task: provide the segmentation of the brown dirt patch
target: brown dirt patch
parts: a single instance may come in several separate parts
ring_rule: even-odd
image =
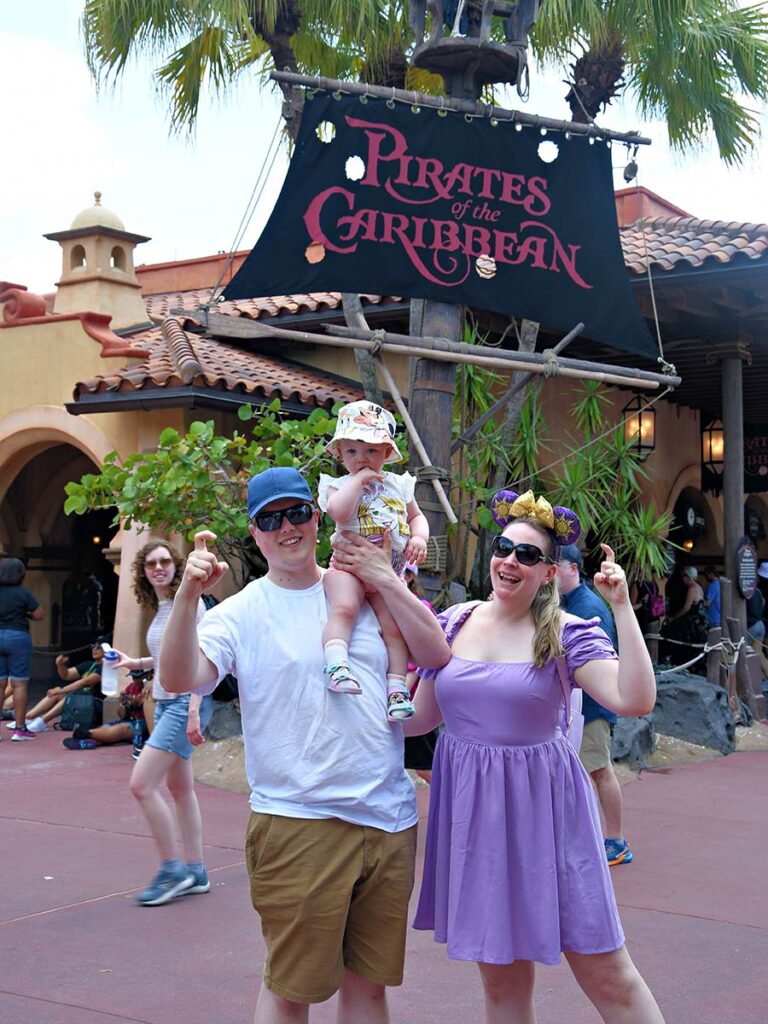
[[[197,748],[193,756],[193,772],[196,780],[215,787],[247,795],[249,790],[245,772],[242,735],[218,741],[206,741],[201,747]]]
[[[242,737],[238,736],[215,742],[208,741],[195,752],[193,762],[195,779],[215,787],[247,795],[249,790],[245,774]],[[648,769],[683,763],[695,763],[722,755],[710,749],[669,736],[658,735],[656,750],[649,760]],[[749,728],[737,727],[737,752],[768,750],[768,722],[757,722]],[[637,778],[638,773],[623,764],[616,764],[616,771],[622,785]],[[425,782],[413,772],[409,772],[416,786],[426,786]]]

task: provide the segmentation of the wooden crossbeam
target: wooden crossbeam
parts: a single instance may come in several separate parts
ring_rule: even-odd
[[[381,350],[437,361],[470,364],[510,372],[521,370],[541,374],[552,373],[563,377],[593,380],[635,389],[658,389],[660,385],[671,388],[681,383],[679,377],[607,364],[599,364],[576,360],[557,359],[556,365],[544,354],[493,349],[493,355],[485,354],[490,350],[444,339],[416,338],[382,332],[350,332],[350,336],[344,336],[349,329],[327,324],[328,334],[282,329],[245,318],[238,318],[209,311],[207,315],[207,328],[216,337],[244,340],[275,339],[333,347],[363,348],[375,354]]]
[[[550,358],[544,353],[536,352],[532,353],[493,348],[493,356],[489,356],[487,348],[454,341],[446,338],[435,338],[396,334],[384,331],[354,332],[349,328],[330,324],[325,327],[328,333],[335,336],[348,338],[353,336],[370,341],[380,340],[399,347],[417,346],[423,350],[429,350],[430,358],[439,358],[438,353],[451,353],[457,356],[464,355],[485,360],[492,358],[507,362],[523,363],[526,370],[545,373],[549,371],[565,376],[582,376],[592,371],[595,380],[606,374],[619,378],[625,377],[645,381],[645,386],[651,388],[661,385],[673,387],[680,383],[680,378],[640,369],[568,358],[558,358],[554,370]],[[454,361],[472,361],[458,358]],[[569,370],[578,371],[570,375]]]
[[[363,83],[310,76],[288,71],[271,71],[270,78],[275,81],[321,91],[343,94],[378,97],[415,106],[457,111],[475,116],[516,123],[529,126],[548,129],[635,145],[650,145],[652,140],[635,131],[618,132],[600,127],[593,123],[584,124],[525,113],[519,110],[503,108],[473,100],[467,100],[444,96],[438,96]]]

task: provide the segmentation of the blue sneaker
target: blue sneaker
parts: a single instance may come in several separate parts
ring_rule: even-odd
[[[609,867],[616,866],[620,864],[628,864],[632,862],[633,856],[630,850],[626,839],[605,838],[604,843]]]
[[[195,883],[195,875],[184,866],[176,871],[161,869],[148,888],[136,896],[136,901],[143,906],[152,906],[163,905],[188,890]]]
[[[210,891],[210,883],[206,869],[197,870],[187,865],[186,870],[190,872],[194,878],[193,884],[182,893],[182,895],[195,894],[202,894]]]

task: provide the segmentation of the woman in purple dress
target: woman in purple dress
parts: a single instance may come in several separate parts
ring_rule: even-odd
[[[577,685],[618,715],[640,715],[649,712],[655,702],[655,681],[651,663],[631,605],[625,576],[608,546],[594,586],[612,607],[618,632],[620,659],[600,627],[560,611],[555,579],[559,545],[574,542],[581,530],[574,512],[504,490],[493,498],[492,511],[503,532],[494,538],[490,568],[494,600],[454,608],[440,616],[454,656],[438,672],[422,672],[416,699],[417,715],[403,726],[408,736],[445,724],[434,758],[424,876],[414,927],[434,931],[436,941],[447,943],[449,958],[478,962],[485,998],[485,1024],[534,1024],[534,962],[557,963],[563,953],[581,987],[607,1024],[664,1024],[659,1007],[627,954],[604,852],[600,823],[591,783],[565,733],[568,711],[564,694]]]

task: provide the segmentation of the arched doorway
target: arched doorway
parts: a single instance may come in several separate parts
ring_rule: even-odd
[[[33,624],[34,658],[32,668],[32,681],[49,681],[53,674],[53,657],[61,651],[71,652],[72,660],[78,660],[96,636],[112,630],[117,596],[118,578],[104,554],[117,530],[110,525],[115,510],[98,510],[82,516],[66,516],[63,510],[66,483],[99,470],[90,457],[72,444],[51,442],[19,450],[2,468],[0,498],[0,535],[7,550],[23,560],[28,567],[25,583],[38,599],[44,611],[44,620]]]
[[[677,611],[684,601],[685,587],[682,582],[681,572],[684,567],[690,566],[702,569],[705,564],[710,562],[719,563],[720,559],[716,558],[712,547],[716,540],[716,525],[712,511],[705,497],[697,487],[687,486],[680,493],[673,507],[673,519],[669,534],[669,540],[674,544],[675,566],[667,585],[666,594],[671,612]]]

